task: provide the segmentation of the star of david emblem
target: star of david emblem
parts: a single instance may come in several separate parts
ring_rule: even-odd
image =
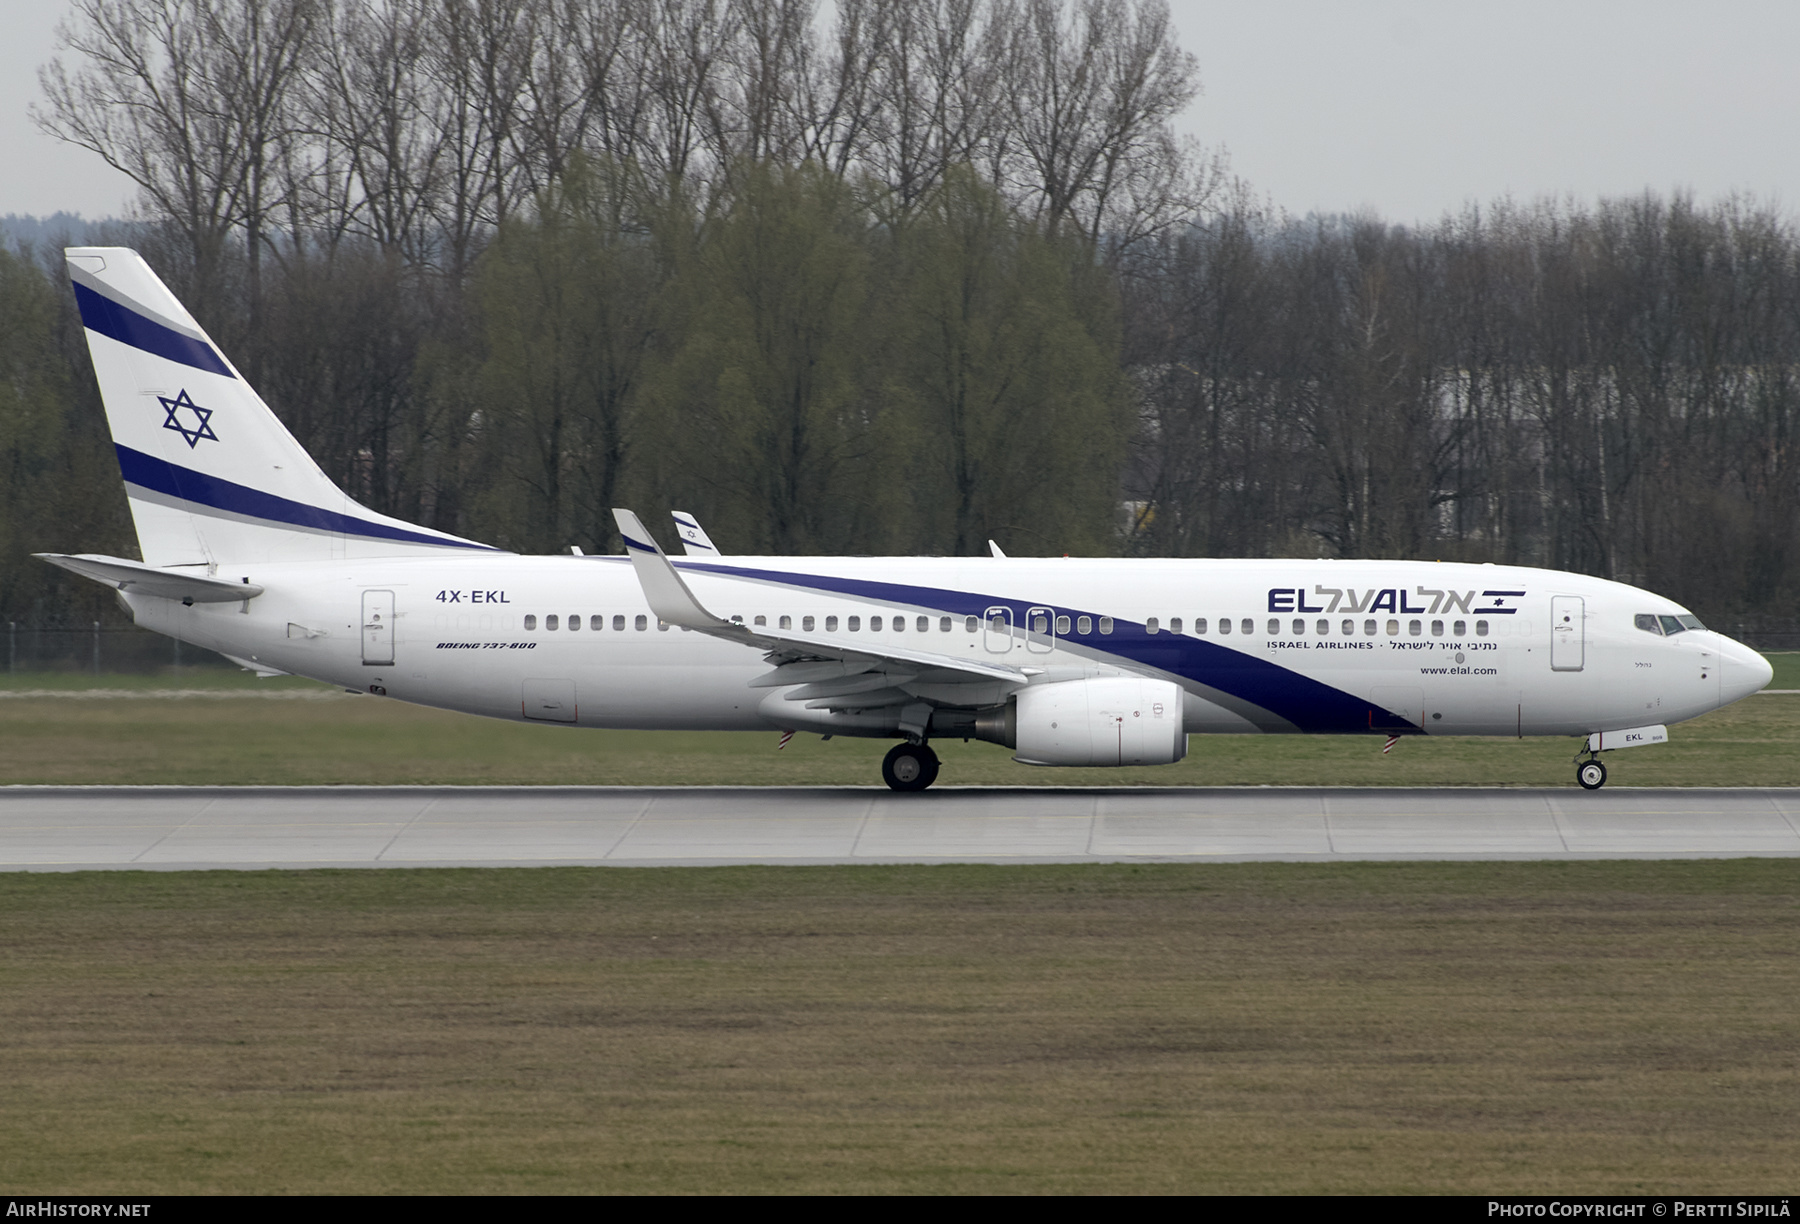
[[[213,410],[199,406],[192,401],[185,389],[181,389],[176,398],[157,397],[167,413],[163,428],[178,432],[193,450],[201,439],[219,441],[210,424]],[[185,408],[196,424],[191,426],[185,424],[180,413]]]

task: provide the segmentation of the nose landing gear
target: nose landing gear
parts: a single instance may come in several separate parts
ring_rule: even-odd
[[[1597,790],[1605,785],[1607,778],[1607,770],[1604,764],[1594,757],[1577,763],[1577,781],[1586,790]]]
[[[940,767],[939,757],[926,745],[903,742],[890,749],[882,764],[882,778],[891,789],[898,791],[918,791],[926,789],[936,780]]]

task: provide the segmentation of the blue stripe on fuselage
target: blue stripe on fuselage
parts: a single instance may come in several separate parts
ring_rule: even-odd
[[[1374,727],[1372,712],[1382,713],[1382,732],[1419,729],[1411,719],[1265,659],[1206,640],[1175,633],[1147,634],[1144,625],[1115,617],[1113,635],[1070,636],[1064,639],[1138,665],[1154,668],[1225,693],[1271,712],[1307,733],[1369,733]],[[983,616],[990,608],[1010,608],[1014,624],[1022,627],[1029,608],[1049,608],[1053,615],[1100,617],[1099,612],[941,588],[758,569],[691,559],[675,562],[679,568],[730,576],[761,579],[871,600],[935,608],[957,616]]]
[[[78,282],[72,282],[84,325],[88,329],[144,351],[188,366],[230,377],[235,377],[220,355],[209,345],[148,318]]]
[[[440,537],[373,522],[283,498],[173,464],[126,446],[115,444],[122,473],[128,483],[201,506],[285,526],[360,537],[490,551],[488,546]]]

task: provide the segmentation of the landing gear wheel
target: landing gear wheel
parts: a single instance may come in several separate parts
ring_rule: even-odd
[[[901,742],[889,751],[882,764],[882,778],[890,788],[897,791],[918,791],[929,787],[937,778],[940,766],[939,757],[927,746]]]
[[[1607,769],[1599,760],[1590,760],[1579,764],[1577,771],[1577,778],[1580,785],[1586,790],[1597,790],[1604,786],[1607,779]]]

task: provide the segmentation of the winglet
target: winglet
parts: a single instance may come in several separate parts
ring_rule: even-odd
[[[628,509],[615,508],[613,514],[640,585],[651,609],[659,619],[670,624],[695,629],[735,628],[731,623],[713,615],[702,607],[636,515]]]
[[[988,543],[992,557],[999,559],[1005,559],[1006,555],[995,541],[990,538]]]
[[[721,556],[720,551],[697,521],[696,517],[686,511],[676,510],[671,512],[685,554],[689,556]]]

